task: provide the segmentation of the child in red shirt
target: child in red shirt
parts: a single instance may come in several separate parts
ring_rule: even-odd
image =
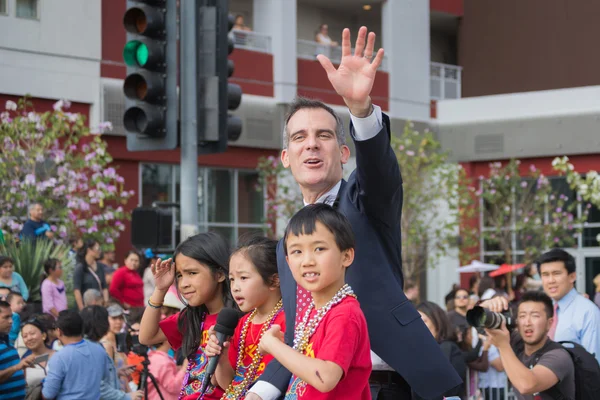
[[[144,312],[139,331],[139,342],[148,346],[168,341],[174,350],[181,348],[188,361],[188,366],[179,398],[185,400],[195,400],[200,398],[200,391],[204,379],[207,360],[204,349],[209,337],[209,329],[215,325],[217,315],[223,307],[233,307],[234,303],[229,289],[228,272],[229,249],[225,240],[218,233],[210,232],[196,235],[187,239],[178,246],[174,254],[174,264],[171,259],[163,261],[159,259],[151,266],[155,282],[155,289]],[[162,303],[169,288],[174,281],[179,295],[187,302],[187,306],[179,313],[160,321]],[[202,398],[219,400],[224,392],[221,388],[210,385]]]
[[[285,400],[307,399],[314,400],[323,399],[366,400],[371,399],[369,380],[371,369],[370,347],[366,321],[350,285],[345,284],[345,271],[354,261],[354,236],[349,222],[345,217],[326,204],[313,204],[305,207],[290,220],[284,238],[284,247],[288,263],[296,282],[311,293],[312,300],[295,331],[294,348],[287,346],[283,341],[280,326],[272,326],[263,336],[259,345],[259,352],[272,355],[293,374],[285,396]]]
[[[247,236],[240,239],[237,250],[231,255],[229,267],[229,276],[232,295],[242,311],[250,313],[241,319],[230,341],[223,344],[224,351],[219,344],[215,335],[211,336],[205,352],[210,357],[226,352],[221,356],[215,375],[218,385],[227,389],[222,399],[244,399],[248,388],[257,380],[273,357],[258,353],[258,345],[263,334],[273,325],[285,326],[285,321],[278,278],[276,249],[277,241],[258,236]]]

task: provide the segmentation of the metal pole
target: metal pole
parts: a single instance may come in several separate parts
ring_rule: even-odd
[[[196,36],[198,20],[198,5],[197,0],[180,1],[180,47],[181,51],[180,74],[181,122],[181,164],[180,168],[181,176],[180,190],[181,218],[181,241],[199,232],[198,223],[198,154],[197,143],[198,117],[197,113],[198,107],[196,90],[197,86],[197,45]]]

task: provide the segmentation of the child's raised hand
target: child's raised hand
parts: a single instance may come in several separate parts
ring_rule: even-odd
[[[214,327],[211,327],[208,332],[209,336],[209,339],[204,349],[204,353],[209,357],[214,357],[220,354],[223,350],[227,351],[226,350],[229,346],[229,342],[227,341],[220,345],[214,332]],[[222,357],[225,359],[227,357]]]
[[[151,270],[154,276],[155,284],[156,289],[161,290],[168,290],[173,283],[175,279],[175,269],[174,264],[171,258],[163,261],[159,258],[155,263],[151,265]]]
[[[272,325],[263,335],[260,342],[258,347],[258,351],[262,354],[271,354],[271,347],[274,342],[284,342],[284,334],[281,330],[281,327],[278,325]]]

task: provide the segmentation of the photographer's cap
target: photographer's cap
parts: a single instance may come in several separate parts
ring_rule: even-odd
[[[109,317],[116,317],[123,316],[124,314],[124,310],[121,306],[117,304],[110,305],[112,306],[107,307],[107,309]]]

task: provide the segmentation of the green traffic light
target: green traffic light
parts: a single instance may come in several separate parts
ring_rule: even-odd
[[[142,43],[140,43],[136,50],[136,57],[137,63],[141,66],[145,66],[148,61],[149,57],[149,50],[146,44]]]
[[[131,66],[145,66],[148,61],[149,57],[149,50],[147,45],[137,40],[133,40],[126,43],[123,52],[123,58],[126,65]]]

